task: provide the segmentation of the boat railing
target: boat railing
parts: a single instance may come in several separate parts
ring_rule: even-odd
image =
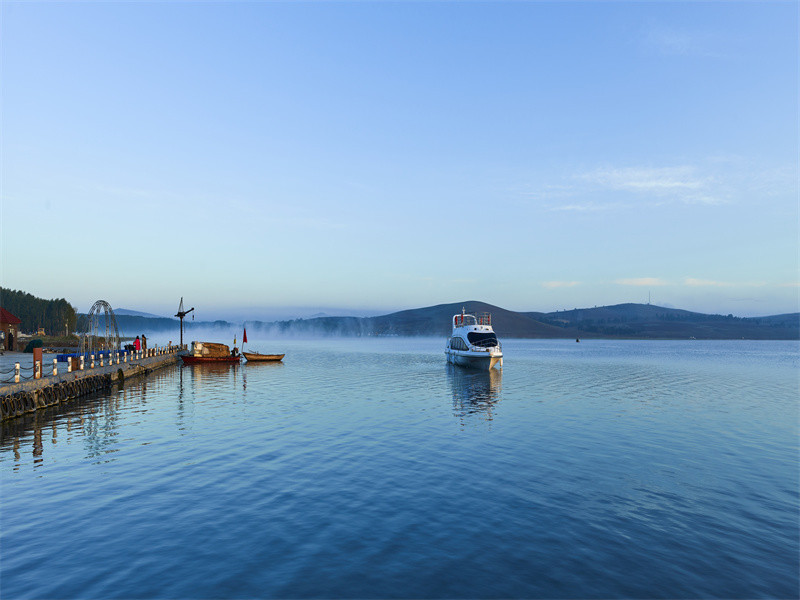
[[[453,316],[453,322],[454,326],[475,325],[491,326],[491,313],[479,313],[477,314],[463,313]]]

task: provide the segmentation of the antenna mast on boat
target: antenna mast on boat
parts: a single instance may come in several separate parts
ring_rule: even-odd
[[[181,298],[177,314],[175,316],[180,319],[180,343],[181,349],[183,346],[183,318],[188,314],[193,311],[194,311],[194,307],[193,307],[187,311],[184,311],[183,298],[182,296]]]

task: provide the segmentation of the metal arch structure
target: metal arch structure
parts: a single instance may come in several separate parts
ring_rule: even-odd
[[[120,350],[121,338],[115,314],[109,303],[103,300],[98,300],[92,306],[87,316],[86,325],[81,336],[81,352],[85,354],[92,354],[104,350]]]

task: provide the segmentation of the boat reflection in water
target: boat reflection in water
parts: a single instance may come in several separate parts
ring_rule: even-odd
[[[448,363],[447,367],[447,374],[452,393],[454,412],[455,416],[463,418],[472,415],[482,416],[487,420],[493,420],[493,407],[501,399],[502,379],[502,371],[495,369],[482,371],[463,369]]]
[[[200,397],[210,394],[227,393],[236,386],[241,368],[240,363],[219,363],[209,362],[202,364],[183,364],[180,369],[180,377],[181,383],[179,393],[179,398],[183,399],[184,393],[183,381],[185,372],[188,378],[187,380],[193,395]]]

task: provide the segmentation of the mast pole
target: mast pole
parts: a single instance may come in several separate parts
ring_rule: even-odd
[[[186,315],[193,311],[194,311],[194,307],[193,307],[187,311],[183,311],[183,296],[181,299],[177,314],[175,316],[180,319],[180,346],[183,350],[183,320]]]

